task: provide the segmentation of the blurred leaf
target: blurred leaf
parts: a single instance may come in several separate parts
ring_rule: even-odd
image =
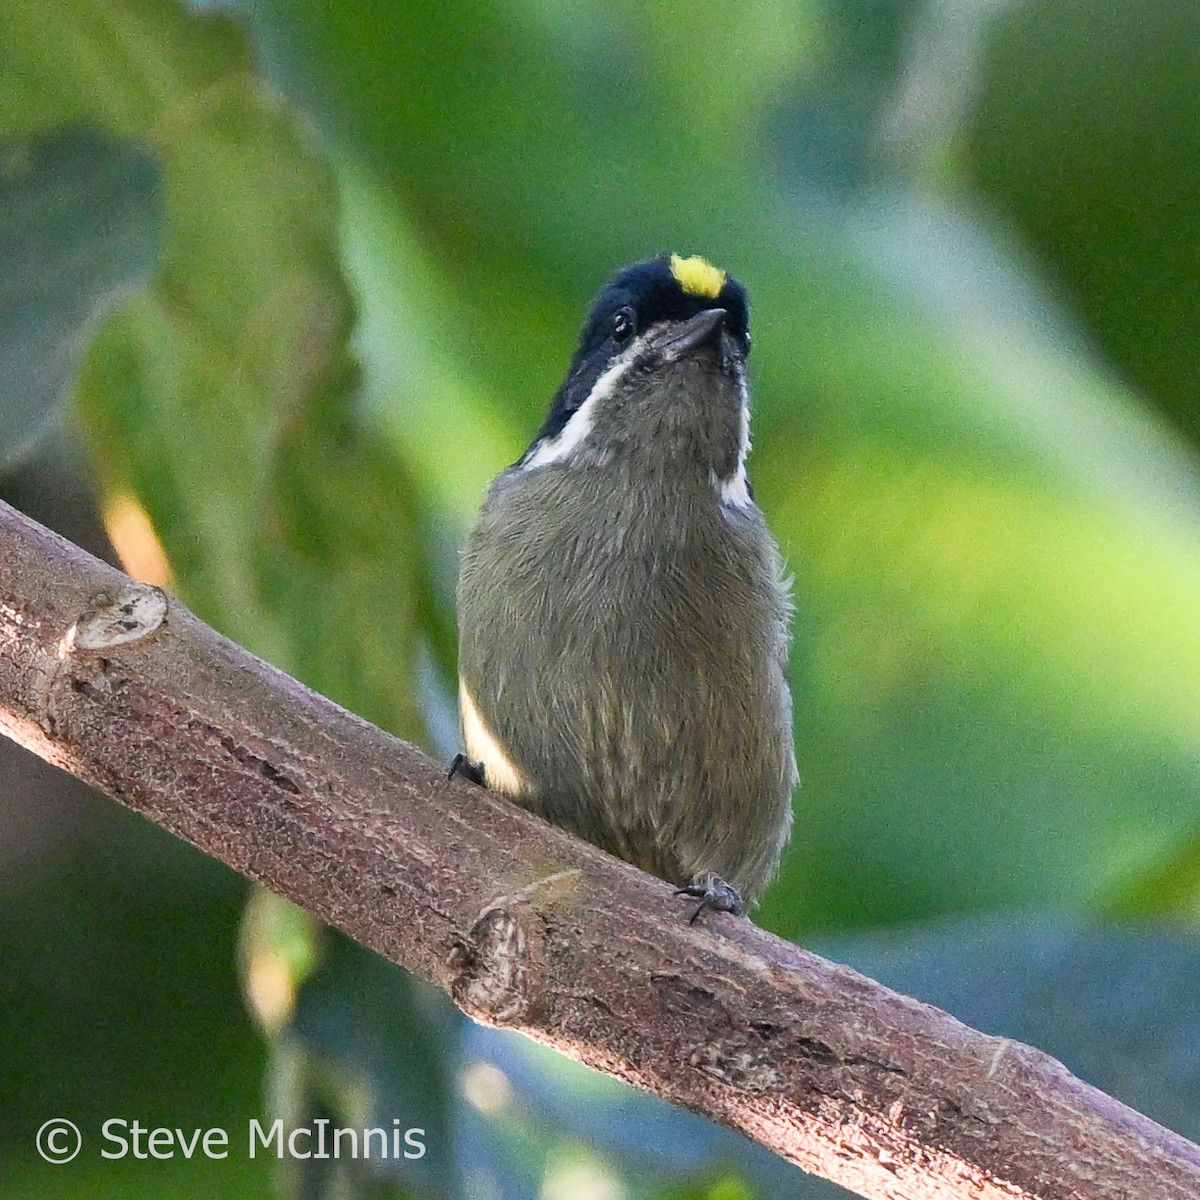
[[[397,8],[380,0],[354,0],[334,7],[309,1],[244,0],[265,56],[283,82],[327,119],[336,145],[350,158],[365,154],[380,181],[391,191],[458,312],[439,340],[461,370],[486,382],[501,412],[516,409],[529,419],[546,404],[570,355],[586,298],[617,264],[671,244],[732,261],[732,250],[760,220],[760,144],[745,135],[748,126],[790,87],[808,50],[814,27],[805,6],[702,5],[683,20],[670,7],[572,5],[470,0],[451,9],[423,0]],[[772,10],[787,7],[765,60],[760,54]]]
[[[56,420],[75,378],[89,334],[100,312],[148,278],[159,250],[158,174],[152,159],[138,147],[79,129],[40,137],[0,138],[0,466],[12,463]]]
[[[1105,914],[1116,917],[1145,919],[1149,915],[1166,914],[1178,920],[1185,920],[1194,925],[1200,922],[1200,833],[1194,833],[1177,848],[1163,857],[1153,869],[1144,873],[1122,888],[1115,889],[1104,905]]]
[[[40,854],[23,822],[5,827],[20,834],[0,878],[0,903],[6,916],[0,929],[0,1043],[4,1097],[0,1112],[0,1196],[55,1200],[65,1197],[237,1200],[262,1193],[269,1183],[268,1165],[239,1151],[223,1162],[107,1160],[99,1155],[101,1125],[114,1116],[149,1127],[224,1128],[238,1147],[250,1117],[261,1116],[260,1082],[265,1058],[260,1040],[241,1009],[232,962],[236,921],[247,888],[243,880],[162,830],[69,781],[69,795],[55,794],[58,782],[44,766],[41,786],[22,788],[14,804],[36,803],[53,810],[66,848],[52,855]],[[85,1151],[68,1166],[45,1164],[32,1150],[36,1129],[53,1115],[73,1120],[83,1132]]]
[[[464,1020],[447,998],[275,896],[260,891],[248,907],[242,935],[243,983],[273,1038],[270,1085],[272,1114],[283,1117],[284,1128],[314,1127],[317,1120],[329,1121],[328,1128],[383,1129],[387,1137],[386,1154],[379,1154],[379,1139],[372,1140],[372,1155],[283,1160],[278,1171],[284,1194],[291,1197],[384,1196],[456,1197],[457,1145],[451,1114],[459,1032]],[[421,1157],[405,1158],[415,1148],[404,1140],[409,1129],[425,1149]]]
[[[892,175],[897,164],[884,154],[885,116],[901,83],[912,25],[931,4],[926,0],[834,0],[826,5],[816,39],[821,51],[809,78],[793,81],[793,88],[773,117],[780,164],[797,190],[811,200],[826,203],[849,196]]]
[[[337,265],[337,193],[329,171],[254,74],[243,40],[228,18],[189,15],[167,0],[123,0],[116,4],[61,0],[48,5],[22,1],[10,7],[0,62],[14,62],[18,81],[53,71],[77,112],[102,128],[149,144],[161,164],[168,203],[166,257],[154,290],[134,298],[102,329],[80,385],[83,410],[108,481],[136,494],[149,514],[189,603],[226,633],[388,728],[414,735],[420,728],[413,694],[417,563],[411,488],[389,448],[363,424],[350,401],[356,373],[346,345],[354,313]],[[33,84],[8,99],[27,103],[20,119],[35,122],[42,91]],[[98,57],[86,52],[89,39],[106,51]]]
[[[977,228],[916,198],[886,195],[842,218],[859,254],[835,277],[831,261],[805,285],[781,263],[759,274],[755,373],[760,385],[752,477],[798,579],[794,684],[801,777],[794,848],[759,918],[793,937],[817,925],[871,924],[984,907],[1095,904],[1172,857],[1198,827],[1195,680],[1200,677],[1200,480],[1194,456],[1087,363],[1079,340],[1033,289],[1014,286],[1012,270]],[[849,281],[873,276],[876,288],[856,296]]]
[[[488,1181],[500,1197],[517,1199],[534,1193],[556,1164],[575,1156],[592,1162],[597,1174],[606,1173],[624,1179],[632,1197],[702,1196],[728,1172],[744,1185],[749,1196],[790,1196],[807,1181],[800,1171],[777,1156],[709,1120],[652,1097],[513,1034],[469,1024],[464,1027],[458,1128],[463,1170]]]
[[[1195,6],[1175,0],[1034,0],[1006,8],[987,49],[975,113],[968,127],[968,163],[978,183],[1039,254],[1044,269],[1081,312],[1106,355],[1194,440],[1200,439],[1200,359],[1190,350],[1200,337],[1200,131],[1200,58],[1194,53],[1200,26]]]

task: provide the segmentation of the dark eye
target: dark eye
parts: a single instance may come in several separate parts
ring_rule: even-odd
[[[623,307],[614,314],[612,321],[612,335],[617,342],[626,342],[636,331],[635,313],[631,307]]]

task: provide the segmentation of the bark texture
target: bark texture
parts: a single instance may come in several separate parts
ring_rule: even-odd
[[[722,913],[689,926],[690,905],[663,884],[462,780],[447,782],[442,765],[340,708],[218,635],[163,592],[140,585],[0,503],[0,731],[444,990],[474,1019],[522,1031],[600,1070],[724,1122],[801,1166],[874,1199],[1039,1197],[1043,1200],[1193,1200],[1200,1195],[1200,1149],[1098,1091],[1034,1048],[978,1033],[949,1016]]]

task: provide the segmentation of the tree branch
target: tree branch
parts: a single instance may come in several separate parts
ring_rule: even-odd
[[[1037,1197],[1047,1200],[1192,1200],[1200,1194],[1200,1149],[1098,1091],[1034,1048],[975,1032],[944,1014],[722,913],[692,927],[671,888],[470,784],[446,781],[442,767],[230,643],[161,592],[138,584],[0,503],[0,731],[444,990],[474,1019],[520,1030],[586,1064],[728,1124],[799,1165],[870,1197],[890,1200]]]

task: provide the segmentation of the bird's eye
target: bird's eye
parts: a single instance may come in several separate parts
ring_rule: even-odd
[[[612,336],[619,342],[625,342],[635,333],[636,327],[635,315],[633,309],[629,307],[623,307],[614,314],[612,321]]]

